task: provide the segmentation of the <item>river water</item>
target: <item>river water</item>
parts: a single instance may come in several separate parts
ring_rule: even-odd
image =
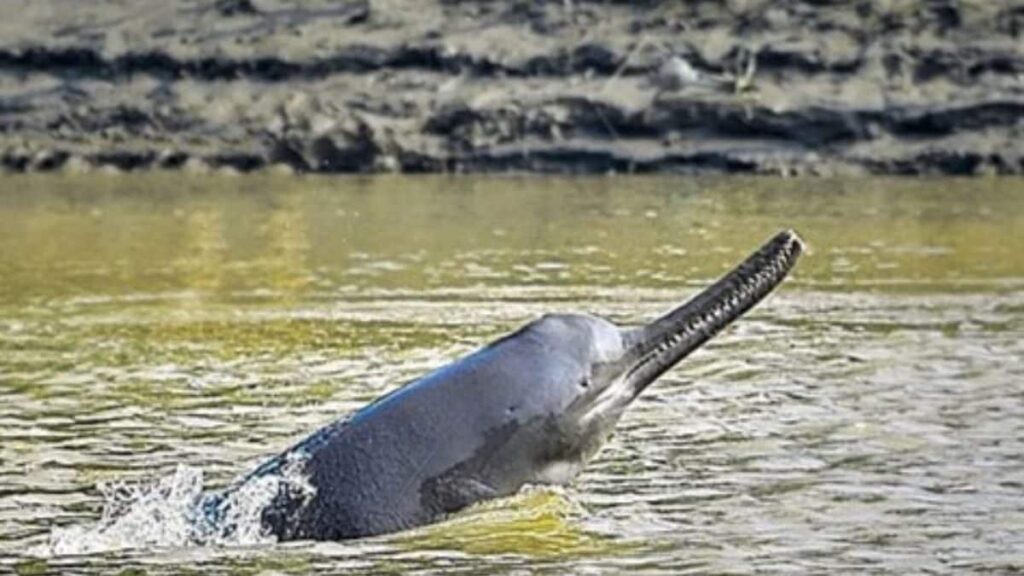
[[[322,178],[157,175],[7,176],[0,187],[0,572],[137,574],[378,573],[998,573],[1024,568],[1024,180],[819,180],[648,178]],[[694,294],[780,228],[796,228],[811,246],[790,280],[758,308],[662,378],[629,411],[610,442],[573,485],[562,489],[536,488],[409,533],[345,543],[274,543],[254,532],[215,545],[191,546],[182,529],[182,506],[202,488],[218,487],[300,438],[378,396],[548,311],[590,311],[624,323],[639,323]]]

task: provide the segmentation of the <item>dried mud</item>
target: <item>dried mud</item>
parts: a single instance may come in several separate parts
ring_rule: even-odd
[[[556,2],[423,1],[153,0],[7,0],[0,28],[0,166],[13,171],[114,169],[252,170],[272,166],[303,172],[728,172],[784,174],[959,174],[1024,173],[1024,2],[954,1],[712,0],[681,2],[560,1]],[[748,68],[751,82],[659,92],[651,78],[661,62],[675,53],[704,75],[730,78]]]

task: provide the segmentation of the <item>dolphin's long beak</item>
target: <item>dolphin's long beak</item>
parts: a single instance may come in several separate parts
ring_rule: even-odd
[[[794,265],[803,249],[803,242],[793,230],[787,230],[778,234],[733,270],[685,304],[673,310],[649,324],[626,332],[624,336],[628,352],[624,361],[628,363],[624,381],[635,397],[662,374],[746,312],[780,284]]]

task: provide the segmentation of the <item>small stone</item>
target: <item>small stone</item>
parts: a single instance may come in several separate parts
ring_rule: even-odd
[[[91,172],[94,168],[84,158],[78,155],[70,155],[65,161],[61,167],[62,172],[69,174],[83,174]]]
[[[281,162],[276,162],[278,163],[270,164],[267,168],[267,172],[271,174],[285,176],[289,176],[295,174],[296,170],[288,164]]]
[[[659,67],[651,78],[652,84],[661,90],[674,91],[700,83],[702,78],[699,72],[686,60],[681,57],[674,55],[664,61]]]
[[[195,157],[190,157],[182,164],[182,171],[186,173],[197,174],[208,174],[210,171],[210,166],[202,159]]]
[[[232,166],[228,165],[223,165],[218,167],[217,167],[214,173],[219,176],[226,176],[235,177],[241,175],[238,169]]]
[[[392,155],[380,155],[375,160],[375,167],[379,172],[398,173],[401,169],[401,165],[398,159]]]

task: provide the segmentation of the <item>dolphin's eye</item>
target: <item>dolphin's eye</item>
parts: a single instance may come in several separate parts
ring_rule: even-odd
[[[589,377],[586,377],[582,378],[579,384],[581,388],[587,389],[590,387],[591,381]]]

